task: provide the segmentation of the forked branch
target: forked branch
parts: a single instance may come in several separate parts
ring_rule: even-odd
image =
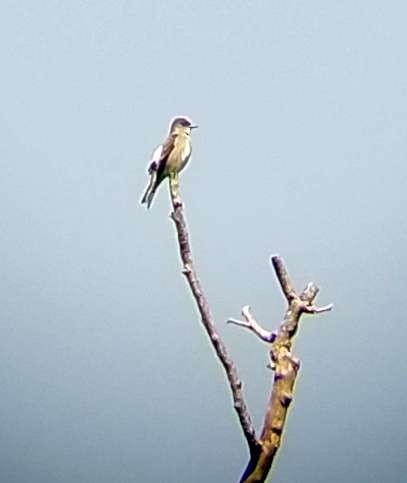
[[[319,308],[313,305],[314,301],[319,290],[315,284],[311,283],[299,294],[295,291],[284,262],[280,256],[276,255],[271,260],[283,293],[287,301],[288,305],[284,318],[276,332],[269,332],[262,328],[252,317],[246,306],[243,310],[244,321],[229,320],[229,322],[247,328],[255,333],[262,341],[266,340],[265,334],[269,334],[268,338],[271,342],[270,351],[271,367],[274,371],[274,378],[261,433],[258,441],[261,449],[257,454],[253,454],[240,481],[245,483],[264,482],[270,470],[281,443],[282,435],[286,420],[288,409],[293,398],[294,387],[300,365],[300,361],[291,353],[293,338],[297,331],[301,315],[305,313],[314,314],[332,310],[332,305]]]
[[[170,191],[173,209],[171,216],[176,226],[180,255],[183,266],[182,272],[186,278],[200,314],[202,323],[209,337],[211,343],[225,371],[231,391],[236,412],[250,451],[250,459],[240,481],[245,483],[254,482],[264,482],[270,470],[276,454],[279,448],[289,406],[293,398],[293,390],[300,365],[299,361],[291,352],[293,338],[297,331],[301,314],[317,314],[331,310],[333,306],[315,307],[314,301],[319,290],[317,286],[310,282],[300,294],[295,291],[282,258],[277,255],[272,257],[272,263],[288,306],[283,319],[277,331],[271,332],[265,329],[254,319],[248,306],[242,309],[243,320],[231,319],[227,322],[250,330],[262,340],[270,345],[270,366],[274,371],[274,378],[260,436],[256,437],[255,430],[242,391],[242,384],[234,364],[219,333],[216,329],[210,309],[194,266],[186,221],[180,196],[177,175],[170,178]]]

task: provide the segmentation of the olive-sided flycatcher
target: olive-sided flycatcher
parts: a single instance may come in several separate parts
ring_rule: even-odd
[[[190,159],[192,148],[190,134],[192,129],[197,128],[188,117],[182,116],[177,116],[170,121],[169,134],[162,144],[154,151],[152,159],[148,167],[148,173],[150,177],[149,183],[141,200],[141,204],[146,203],[149,209],[156,191],[160,184],[166,177],[175,176],[182,170]]]

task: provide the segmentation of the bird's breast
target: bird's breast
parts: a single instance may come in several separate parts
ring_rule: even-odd
[[[191,154],[191,144],[189,140],[188,139],[185,143],[185,145],[182,151],[182,160],[184,164],[187,162]]]
[[[171,172],[179,172],[184,168],[188,161],[190,157],[192,149],[191,148],[191,144],[189,138],[187,139],[178,139],[174,146],[172,151],[168,157],[166,164],[166,174],[169,174]]]

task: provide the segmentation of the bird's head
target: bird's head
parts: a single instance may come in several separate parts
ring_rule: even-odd
[[[175,117],[171,120],[170,125],[169,132],[172,134],[179,134],[181,133],[190,134],[191,130],[197,128],[198,126],[193,123],[188,117],[184,116],[176,116],[178,117]]]

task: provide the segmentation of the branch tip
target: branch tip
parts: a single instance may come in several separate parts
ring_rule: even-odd
[[[320,307],[312,306],[314,305],[308,306],[307,305],[304,311],[305,312],[309,314],[320,314],[322,313],[331,311],[333,308],[333,304],[328,304],[328,305]]]
[[[241,314],[242,312],[243,317],[245,317],[245,319],[249,321],[251,318],[252,320],[251,310],[249,305],[245,305],[242,309]]]
[[[285,265],[285,263],[282,257],[278,255],[271,256],[271,258],[274,270],[275,270],[277,278],[279,282],[284,295],[289,303],[296,297],[296,293],[294,287],[292,283]]]

